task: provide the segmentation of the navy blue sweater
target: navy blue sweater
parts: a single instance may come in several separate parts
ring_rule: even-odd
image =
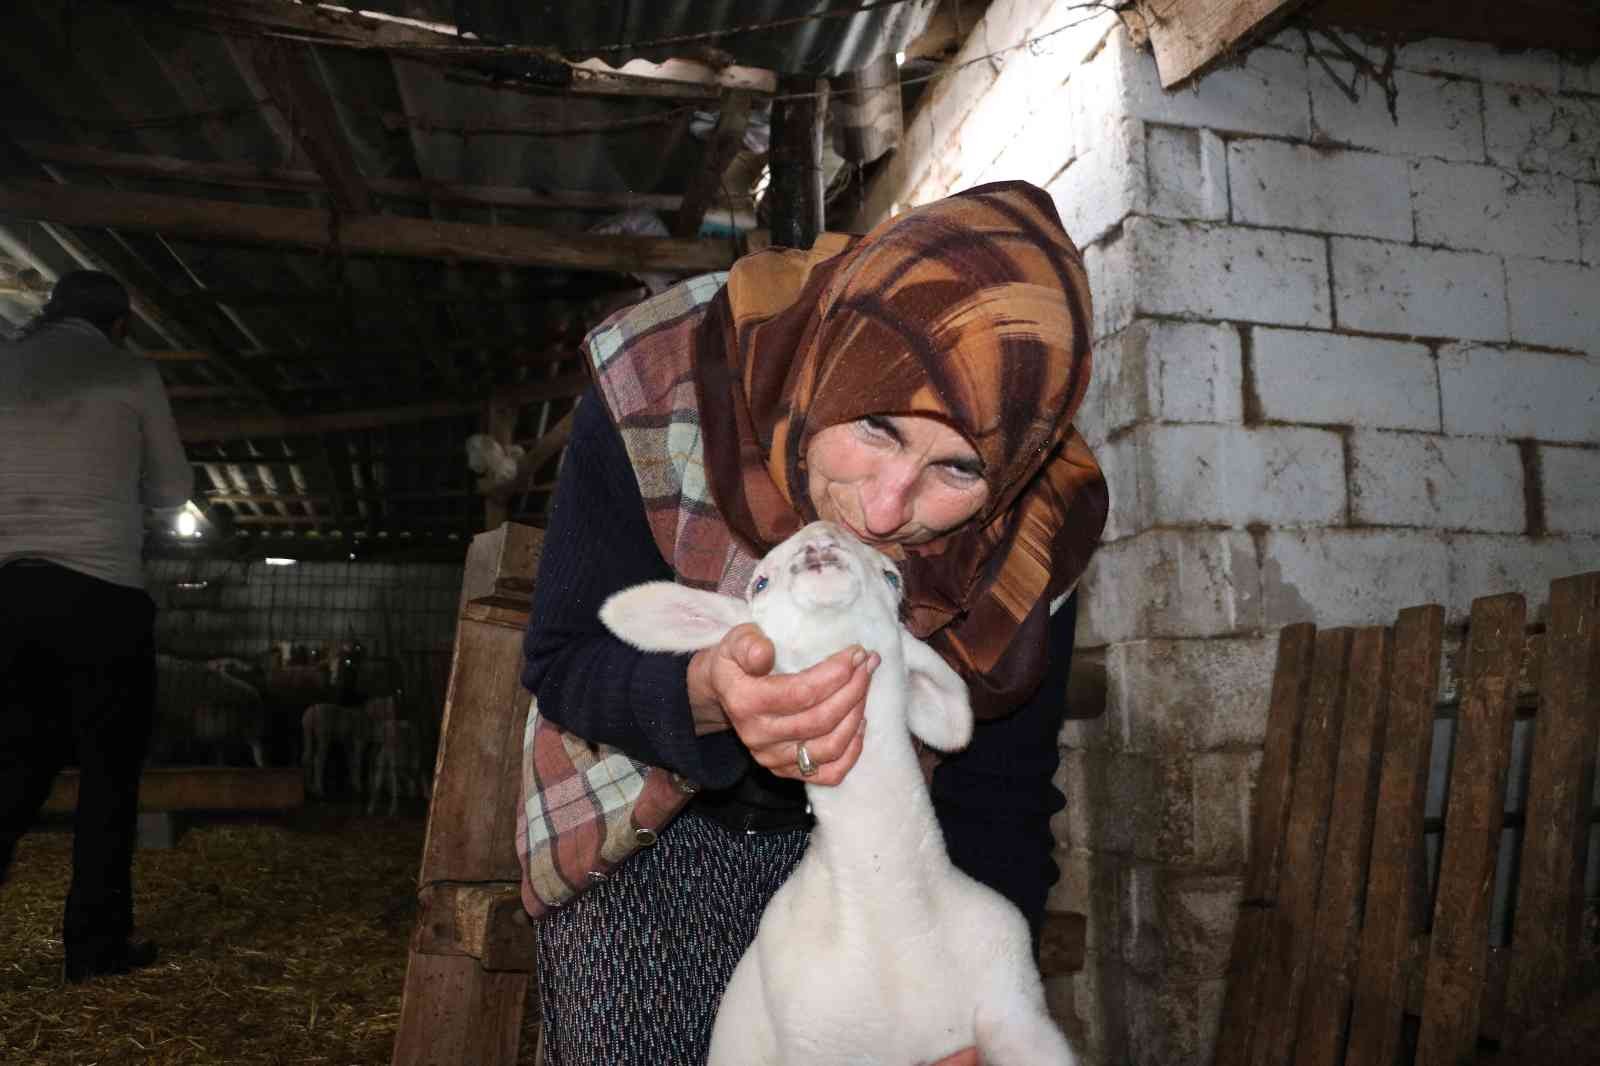
[[[620,437],[592,388],[579,406],[559,480],[535,588],[532,618],[525,637],[524,685],[538,697],[540,712],[572,733],[616,747],[636,758],[679,772],[709,790],[733,788],[747,772],[760,771],[731,730],[695,737],[687,694],[687,656],[640,652],[612,636],[598,621],[597,610],[608,595],[637,583],[674,577],[649,530],[637,481]],[[979,724],[969,749],[946,759],[935,773],[932,794],[953,862],[967,873],[1001,892],[1020,907],[1037,934],[1049,888],[1056,878],[1050,818],[1064,803],[1051,781],[1058,762],[1057,736],[1065,711],[1065,690],[1074,632],[1075,596],[1052,618],[1050,667],[1037,694],[1008,718]]]

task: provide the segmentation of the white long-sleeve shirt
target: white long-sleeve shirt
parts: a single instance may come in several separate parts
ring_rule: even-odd
[[[180,507],[191,493],[192,476],[160,377],[154,365],[110,342],[94,325],[77,318],[43,326],[15,344],[0,343],[0,566],[14,558],[41,558],[119,585],[143,588],[141,556],[145,508]]]

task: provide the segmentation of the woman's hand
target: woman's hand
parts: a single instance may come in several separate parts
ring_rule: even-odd
[[[697,736],[731,727],[758,763],[779,776],[825,785],[839,784],[861,754],[865,696],[879,657],[856,646],[844,650],[797,674],[770,676],[776,655],[772,643],[755,624],[743,624],[729,631],[718,644],[693,655],[688,672],[689,695]],[[802,742],[817,770],[810,776],[802,776],[797,766],[797,747]]]
[[[931,1064],[931,1066],[982,1066],[977,1048],[973,1047],[963,1050]]]

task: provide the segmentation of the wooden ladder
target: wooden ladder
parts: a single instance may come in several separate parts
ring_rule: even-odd
[[[1434,901],[1429,914],[1425,808],[1440,687],[1443,609],[1431,605],[1402,610],[1394,627],[1317,630],[1307,623],[1281,631],[1247,870],[1215,1061],[1220,1066],[1388,1066],[1414,1059],[1417,1066],[1452,1066],[1475,1059],[1481,1037],[1500,1043],[1509,1064],[1524,1033],[1592,1025],[1598,1001],[1584,989],[1594,978],[1583,958],[1584,881],[1600,710],[1600,576],[1599,572],[1558,580],[1551,585],[1549,623],[1542,633],[1525,634],[1525,600],[1514,593],[1474,601],[1454,711],[1455,735]],[[1509,946],[1490,946],[1491,914],[1503,829],[1523,825]],[[1505,801],[1518,710],[1533,714],[1525,804],[1507,815]]]

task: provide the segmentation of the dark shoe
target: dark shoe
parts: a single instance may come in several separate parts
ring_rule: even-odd
[[[80,952],[68,951],[64,966],[64,980],[69,983],[81,983],[97,976],[118,975],[149,966],[157,959],[159,952],[157,945],[150,942],[128,942],[97,952]]]

